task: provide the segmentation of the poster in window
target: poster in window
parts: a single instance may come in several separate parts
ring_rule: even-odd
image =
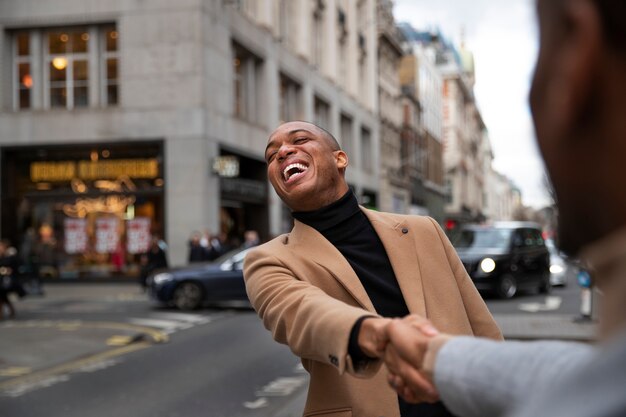
[[[64,249],[67,254],[76,254],[83,253],[87,250],[88,240],[86,219],[82,219],[66,218],[64,221]]]
[[[119,241],[119,220],[115,217],[109,217],[103,218],[96,219],[96,252],[101,253],[111,253],[115,252]]]
[[[151,236],[150,232],[151,222],[150,218],[144,217],[138,217],[127,221],[127,249],[129,253],[134,254],[147,252],[149,248]]]

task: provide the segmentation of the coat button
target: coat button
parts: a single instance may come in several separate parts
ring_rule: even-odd
[[[406,228],[402,228],[402,232],[403,234],[407,234],[408,232],[408,228],[404,227]]]
[[[338,358],[332,355],[329,355],[329,359],[331,364],[335,366],[338,366]]]

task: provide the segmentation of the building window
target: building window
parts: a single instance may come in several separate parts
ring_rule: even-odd
[[[279,39],[283,42],[290,48],[295,48],[296,40],[298,35],[297,32],[299,28],[295,20],[296,14],[297,12],[295,8],[297,7],[296,3],[292,0],[279,0],[278,9],[278,33]]]
[[[354,156],[354,152],[352,129],[352,119],[345,115],[341,115],[341,136],[340,140],[344,151],[348,156],[348,158]]]
[[[348,52],[348,40],[347,17],[342,8],[338,8],[337,13],[338,18],[337,22],[338,42],[338,49],[339,53],[337,61],[337,69],[339,84],[345,88],[347,84],[348,78],[347,74],[348,68],[347,61],[349,53]]]
[[[362,158],[361,165],[363,171],[372,173],[374,164],[373,161],[373,153],[371,137],[370,131],[366,128],[363,127],[361,130],[361,154]]]
[[[119,85],[118,66],[119,62],[118,47],[118,39],[119,35],[115,27],[104,27],[102,31],[103,47],[102,61],[103,71],[105,82],[101,84],[104,86],[106,91],[102,95],[104,105],[113,105],[118,104],[118,91]]]
[[[316,96],[314,102],[314,123],[319,126],[327,130],[330,130],[330,107],[328,103]]]
[[[74,29],[60,29],[47,32],[46,37],[45,62],[48,73],[46,78],[48,83],[47,98],[50,108],[65,108],[84,107],[88,106],[89,74],[88,68],[89,34],[87,28],[76,28]]]
[[[33,85],[31,55],[30,38],[28,32],[20,32],[15,34],[14,51],[15,49],[14,57],[15,67],[14,72],[16,76],[15,84],[17,85],[15,92],[14,102],[16,103],[15,107],[19,109],[27,109],[31,107],[31,97]]]
[[[84,26],[66,27],[13,32],[14,88],[14,109],[41,108],[63,108],[70,109],[99,104],[104,106],[117,104],[118,74],[117,32],[114,25]],[[104,68],[99,65],[101,59]]]
[[[260,88],[260,82],[261,60],[250,52],[234,42],[233,47],[233,63],[234,85],[234,114],[238,117],[253,122],[258,122],[258,102],[260,102],[259,92]]]
[[[300,85],[285,75],[281,74],[280,77],[280,117],[282,123],[289,121],[297,120],[301,118]]]
[[[314,0],[315,4],[312,19],[312,25],[313,31],[311,38],[311,51],[312,63],[318,68],[322,67],[323,52],[324,46],[324,37],[325,33],[323,27],[325,6],[323,1],[318,0]]]

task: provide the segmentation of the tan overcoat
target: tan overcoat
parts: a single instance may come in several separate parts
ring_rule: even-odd
[[[359,317],[376,312],[361,282],[347,261],[335,247],[313,228],[296,220],[292,231],[252,250],[246,257],[244,268],[247,292],[253,306],[276,341],[287,345],[299,357],[311,377],[304,416],[361,417],[399,417],[398,398],[386,382],[386,372],[379,361],[371,361],[356,370],[347,351],[351,328]],[[501,333],[444,233],[433,219],[426,217],[398,215],[362,209],[369,219],[385,248],[409,311],[429,318],[439,330],[452,334],[476,335],[499,339]]]

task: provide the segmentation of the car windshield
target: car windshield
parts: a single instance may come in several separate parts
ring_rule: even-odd
[[[489,248],[508,249],[512,232],[514,231],[510,229],[484,229],[480,230],[474,229],[465,229],[460,232],[453,241],[453,245],[457,248],[467,248],[471,249],[476,248]]]
[[[229,251],[215,259],[212,263],[219,264],[229,261],[230,262],[236,262],[241,261],[247,252],[243,247],[239,247],[239,248]]]

